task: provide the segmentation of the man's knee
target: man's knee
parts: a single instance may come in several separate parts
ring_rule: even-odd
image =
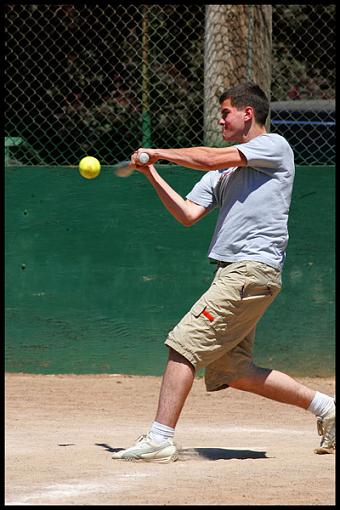
[[[194,371],[195,369],[195,367],[193,365],[187,358],[171,347],[169,345],[168,349],[169,348],[168,360],[171,361],[184,364],[191,367]]]
[[[264,368],[258,366],[253,363],[249,363],[240,373],[239,376],[229,383],[229,386],[238,389],[242,389],[248,387],[248,385],[254,381],[259,377],[263,378],[263,377],[268,375],[272,370]]]

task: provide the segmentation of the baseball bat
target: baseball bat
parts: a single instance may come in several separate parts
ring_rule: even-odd
[[[130,162],[126,160],[116,163],[115,167],[116,167],[114,171],[116,176],[121,177],[127,177],[131,175],[134,171],[134,169],[129,168],[129,164]],[[149,160],[150,159],[148,154],[144,152],[142,152],[139,157],[138,159],[141,164],[147,164]]]

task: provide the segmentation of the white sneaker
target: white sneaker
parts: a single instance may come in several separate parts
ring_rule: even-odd
[[[135,444],[131,447],[113,454],[112,459],[120,459],[130,461],[139,461],[164,463],[175,462],[178,458],[178,450],[172,439],[169,439],[161,443],[156,443],[152,442],[148,435],[142,435],[137,440]]]
[[[317,417],[317,427],[318,433],[322,438],[319,447],[314,450],[314,453],[319,454],[333,454],[335,451],[335,446],[336,442],[335,437],[335,409],[330,413],[325,418]]]

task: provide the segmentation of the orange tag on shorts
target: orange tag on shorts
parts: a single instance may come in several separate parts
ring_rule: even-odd
[[[213,320],[214,322],[214,318],[205,308],[205,311],[204,309],[202,313],[207,319],[208,317],[208,320],[212,322]]]

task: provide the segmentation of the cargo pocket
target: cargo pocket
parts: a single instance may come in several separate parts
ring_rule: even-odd
[[[196,318],[200,317],[202,315],[210,322],[214,322],[215,317],[214,316],[214,315],[207,310],[207,303],[202,301],[195,304],[192,309],[191,312],[194,316]]]
[[[212,309],[206,301],[200,301],[194,305],[191,311],[192,315],[196,318],[202,317],[202,319],[206,321],[207,325],[210,323],[212,327],[216,334],[224,334],[228,326],[228,323],[225,318],[220,316],[217,312]]]

